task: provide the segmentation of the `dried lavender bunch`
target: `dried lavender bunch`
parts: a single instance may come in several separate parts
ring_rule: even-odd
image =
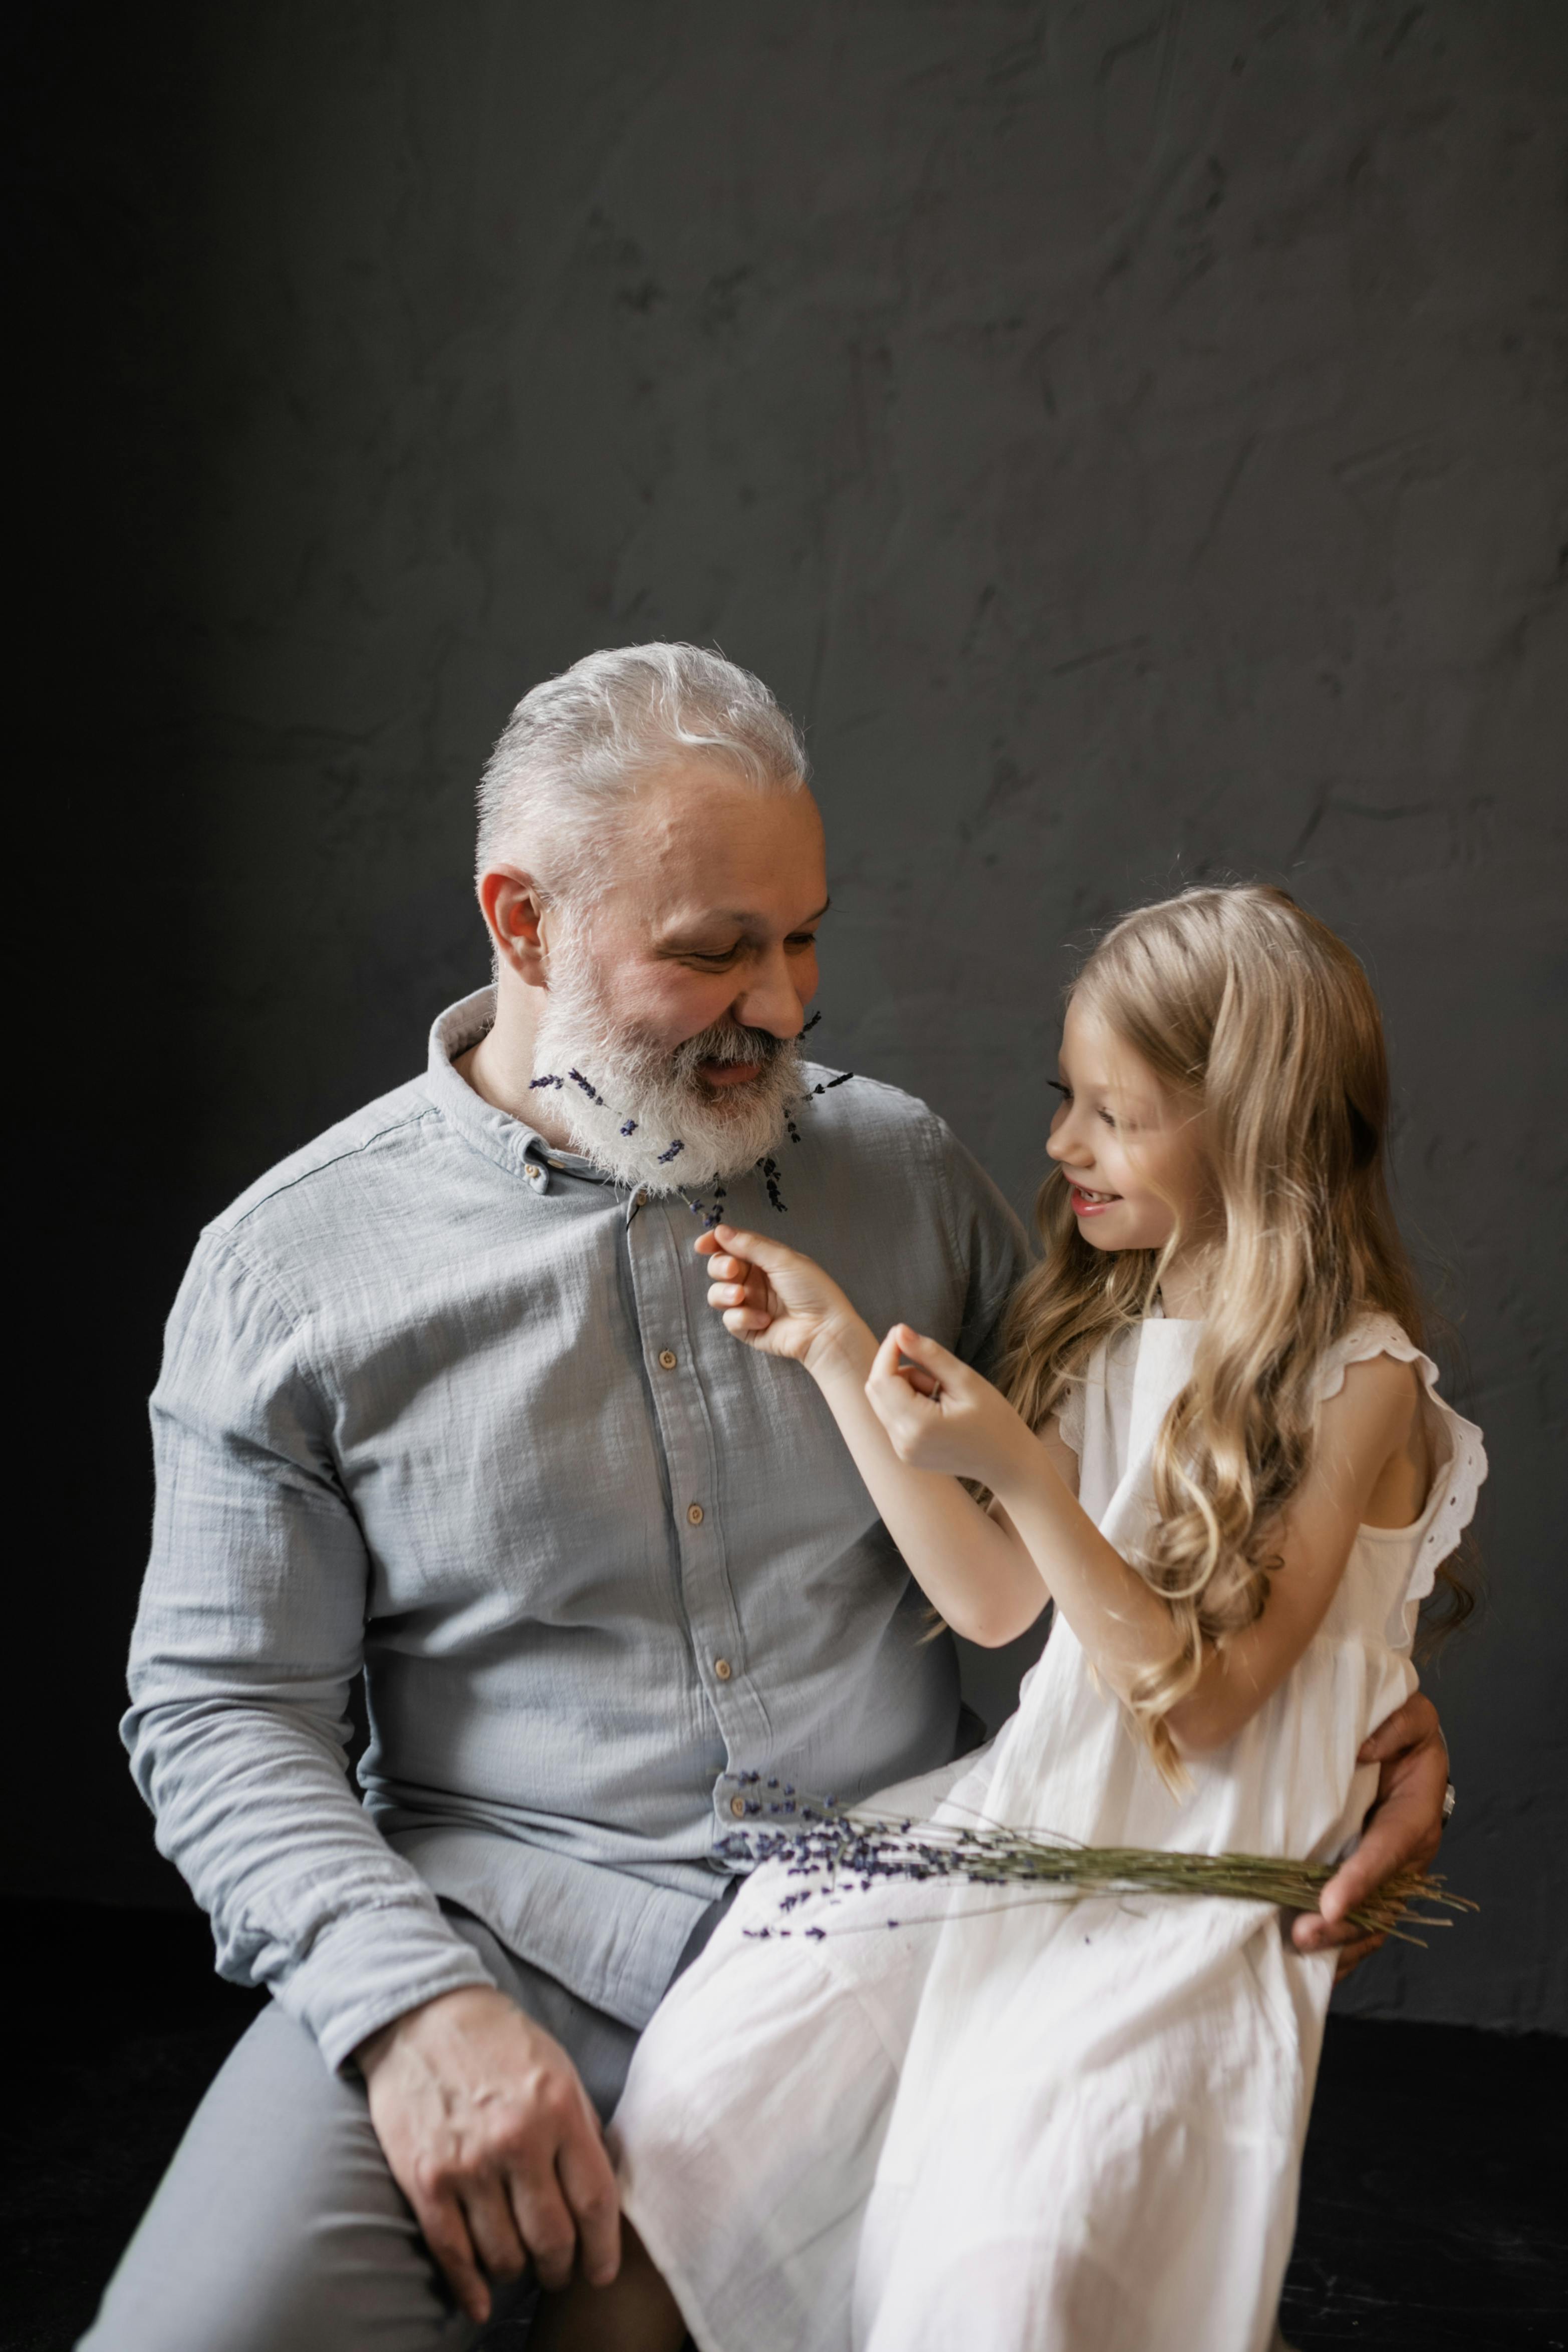
[[[1202,1854],[1155,1849],[1085,1847],[1047,1831],[917,1821],[839,1806],[833,1798],[804,1799],[787,1783],[747,1771],[735,1776],[748,1815],[777,1819],[781,1825],[738,1832],[721,1842],[720,1852],[739,1862],[781,1861],[790,1877],[805,1883],[781,1900],[784,1915],[818,1895],[888,1883],[948,1883],[1016,1889],[1020,1895],[1068,1901],[1087,1896],[1145,1893],[1266,1902],[1293,1911],[1312,1911],[1337,1865],[1242,1853]],[[1476,1904],[1447,1891],[1441,1877],[1413,1869],[1397,1874],[1346,1916],[1360,1931],[1422,1944],[1415,1929],[1451,1926],[1449,1914],[1476,1911]],[[748,1931],[763,1937],[800,1933],[817,1940],[830,1931],[815,1923]]]

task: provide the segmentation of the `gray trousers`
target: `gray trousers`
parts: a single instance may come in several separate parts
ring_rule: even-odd
[[[382,2154],[358,2074],[330,2074],[309,2032],[273,2005],[256,2020],[215,2079],[123,2258],[79,2352],[461,2352],[481,2336],[454,2303]],[[478,1918],[447,1907],[449,1922],[476,1948],[498,1985],[563,2044],[574,2060],[603,2120],[619,2097],[637,2034],[507,1950]],[[497,2300],[490,2328],[514,2346],[533,2294],[526,2279]],[[715,1903],[689,1943],[682,1967],[701,1948],[723,1906]]]

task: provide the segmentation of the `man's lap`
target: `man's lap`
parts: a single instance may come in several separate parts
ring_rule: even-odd
[[[381,2153],[358,2074],[331,2074],[308,2032],[274,2005],[255,2021],[213,2083],[110,2287],[79,2352],[458,2352],[479,2336],[452,2301]],[[479,1920],[454,1910],[451,1923],[478,1950],[496,1981],[569,2051],[602,2117],[617,2099],[637,2034],[506,1951]],[[528,2300],[526,2284],[510,2297],[510,2309]]]

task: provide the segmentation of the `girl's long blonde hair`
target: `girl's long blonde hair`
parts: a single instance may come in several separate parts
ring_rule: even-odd
[[[1359,1314],[1384,1311],[1421,1345],[1423,1309],[1389,1202],[1384,1149],[1390,1092],[1381,1017],[1362,965],[1328,928],[1275,887],[1200,887],[1129,914],[1096,948],[1068,992],[1144,1061],[1166,1090],[1196,1111],[1221,1226],[1192,1378],[1168,1411],[1152,1458],[1155,1532],[1135,1567],[1170,1608],[1175,1637],[1172,1656],[1134,1688],[1131,1706],[1167,1778],[1180,1769],[1165,1717],[1199,1679],[1205,1642],[1222,1644],[1261,1614],[1277,1554],[1279,1515],[1309,1467],[1322,1357]],[[1037,1202],[1045,1256],[1015,1294],[1005,1328],[1001,1385],[1032,1427],[1059,1407],[1097,1343],[1147,1314],[1178,1234],[1163,1250],[1102,1255],[1080,1235],[1063,1172],[1053,1168]],[[1468,1592],[1446,1564],[1453,1620],[1468,1612]]]

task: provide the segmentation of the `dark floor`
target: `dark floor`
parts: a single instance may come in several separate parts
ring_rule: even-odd
[[[1374,2024],[1331,2021],[1307,2161],[1298,2241],[1284,2299],[1285,2332],[1296,2347],[1378,2347],[1378,2352],[1550,2352],[1568,2346],[1568,2198],[1563,2197],[1563,2118],[1568,2110],[1568,2042],[1542,2038],[1504,2039],[1461,2029]],[[258,2003],[213,1978],[205,1925],[191,1916],[60,1903],[4,1906],[6,1947],[21,1957],[4,2155],[8,2248],[0,2352],[66,2352],[94,2310],[99,2292],[203,2088]]]

